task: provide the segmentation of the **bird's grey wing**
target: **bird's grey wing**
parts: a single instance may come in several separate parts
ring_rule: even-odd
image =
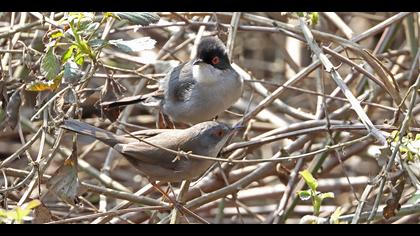
[[[164,132],[171,131],[171,129],[148,129],[146,130],[141,130],[132,132],[131,135],[133,135],[137,137],[151,137],[159,134]],[[130,135],[124,135],[124,137],[130,137]]]
[[[141,168],[141,164],[143,163],[160,166],[167,169],[174,169],[175,165],[172,161],[173,158],[175,158],[175,155],[171,156],[165,151],[155,147],[149,145],[144,143],[130,143],[128,144],[123,144],[117,145],[113,148],[115,149],[126,157],[128,161],[135,163],[136,167]]]
[[[146,143],[140,141],[135,143],[123,144],[116,145],[114,148],[129,159],[133,159],[139,162],[147,163],[153,165],[158,165],[162,167],[167,169],[176,170],[180,167],[180,163],[175,160],[176,155],[162,149],[158,147],[155,147]],[[147,141],[158,146],[168,148],[176,151],[179,147],[177,146],[182,146],[186,139],[182,136],[175,134],[176,130],[172,132],[167,132],[145,139]]]
[[[173,101],[184,102],[189,99],[192,91],[196,83],[196,82],[192,77],[191,62],[187,62],[175,67],[169,75],[166,87],[166,96],[170,98]]]

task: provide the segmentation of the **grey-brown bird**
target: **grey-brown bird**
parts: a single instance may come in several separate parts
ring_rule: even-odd
[[[216,37],[209,36],[202,39],[198,45],[196,57],[193,60],[185,62],[171,70],[168,74],[161,82],[158,90],[149,94],[128,97],[115,101],[105,102],[100,105],[105,109],[109,109],[130,104],[139,103],[146,106],[159,108],[160,112],[159,119],[168,117],[170,121],[174,121],[189,124],[197,124],[197,123],[210,120],[219,115],[235,103],[240,98],[243,88],[243,79],[232,67],[227,54],[226,48],[222,41]]]
[[[150,131],[145,132],[151,134],[155,133],[155,136],[144,138],[144,140],[159,147],[156,147],[134,138],[124,135],[117,135],[113,133],[76,120],[69,119],[64,121],[62,128],[98,139],[121,154],[137,169],[151,181],[178,182],[185,180],[194,180],[201,176],[214,162],[210,160],[204,160],[200,159],[183,157],[177,158],[175,154],[159,148],[162,147],[176,151],[181,150],[185,152],[191,152],[198,155],[216,157],[222,148],[237,128],[232,128],[225,124],[213,121],[210,121],[197,124],[187,129],[175,129],[156,132]]]

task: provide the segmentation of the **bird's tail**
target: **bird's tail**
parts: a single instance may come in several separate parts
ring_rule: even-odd
[[[160,98],[154,93],[148,93],[150,94],[132,96],[126,97],[115,101],[111,101],[103,102],[99,105],[103,108],[108,109],[113,109],[118,107],[125,106],[133,104],[138,104],[149,107],[156,107],[158,106],[160,102]]]
[[[63,128],[74,132],[92,137],[101,141],[109,146],[113,147],[117,144],[119,143],[123,143],[126,141],[124,137],[117,135],[106,130],[95,127],[86,123],[71,119],[69,119],[64,121],[64,123],[60,126]]]

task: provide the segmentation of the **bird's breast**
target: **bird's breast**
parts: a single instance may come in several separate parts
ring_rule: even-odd
[[[235,71],[231,69],[225,70],[219,70],[214,68],[209,65],[195,65],[192,70],[192,74],[196,82],[191,90],[190,97],[184,101],[176,103],[166,103],[163,111],[175,121],[192,124],[210,120],[221,113],[238,100],[242,93],[243,81]]]

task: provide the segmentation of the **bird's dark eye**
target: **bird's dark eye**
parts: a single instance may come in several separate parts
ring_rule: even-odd
[[[214,56],[216,57],[213,57],[212,61],[211,61],[213,65],[215,65],[219,63],[220,62],[220,58],[218,56]]]
[[[216,137],[220,137],[220,138],[224,136],[224,131],[222,130],[216,130],[214,133],[214,134]]]

